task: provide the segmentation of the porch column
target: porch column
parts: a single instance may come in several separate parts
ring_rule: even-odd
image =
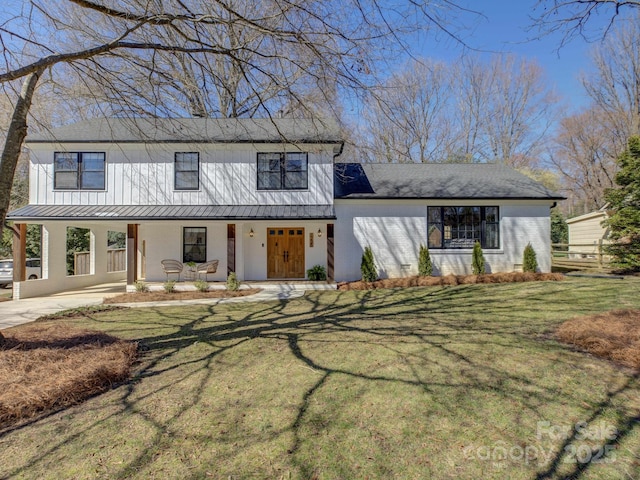
[[[13,282],[22,282],[26,280],[26,240],[27,224],[16,224],[12,227],[13,235]]]
[[[327,280],[334,281],[334,224],[328,224],[326,229],[327,233]]]
[[[227,276],[232,272],[236,272],[236,224],[227,224]]]
[[[245,236],[246,236],[244,223],[236,223],[236,228],[235,249],[236,253],[235,264],[235,270],[238,280],[242,281],[246,280],[245,273],[245,258],[247,254],[245,251]]]
[[[138,279],[138,230],[139,224],[127,224],[127,231],[127,285],[133,285]]]

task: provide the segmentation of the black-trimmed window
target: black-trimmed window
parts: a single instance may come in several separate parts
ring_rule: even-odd
[[[199,190],[199,171],[200,167],[199,160],[199,152],[175,152],[174,169],[174,186],[175,190]]]
[[[206,262],[207,240],[206,227],[183,227],[183,263],[192,262],[201,263]]]
[[[258,153],[257,164],[257,190],[303,190],[308,188],[308,158],[307,153],[290,152],[288,153]]]
[[[105,190],[105,152],[54,152],[54,188],[62,190]]]
[[[498,249],[500,244],[499,233],[499,210],[497,206],[487,207],[473,206],[453,207],[428,207],[428,246],[432,249],[449,249],[472,248],[477,240],[484,249]]]

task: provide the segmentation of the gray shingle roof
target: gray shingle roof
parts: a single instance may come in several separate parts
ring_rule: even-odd
[[[72,143],[108,143],[112,142],[127,143],[172,142],[209,143],[213,142],[228,143],[271,143],[284,141],[298,143],[342,143],[342,138],[338,124],[331,120],[291,119],[222,119],[200,118],[169,119],[131,118],[109,118],[88,120],[57,128],[47,132],[29,135],[26,142],[33,143],[67,142]]]
[[[102,206],[98,205],[28,205],[9,213],[6,219],[17,221],[72,220],[109,220],[113,221],[146,220],[275,220],[307,220],[336,219],[333,205],[213,205],[201,206],[133,205]]]
[[[560,200],[565,198],[548,189],[543,185],[507,166],[496,164],[370,164],[344,163],[335,165],[335,198],[340,199],[469,199],[537,199]]]

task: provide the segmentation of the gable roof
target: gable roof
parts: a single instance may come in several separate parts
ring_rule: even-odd
[[[332,120],[279,118],[270,119],[266,118],[261,119],[165,118],[104,118],[88,120],[60,127],[49,131],[28,136],[26,143],[147,143],[155,142],[172,143],[272,143],[288,142],[295,143],[342,143],[342,138],[338,124]]]
[[[560,200],[566,198],[553,192],[540,183],[506,166],[498,164],[441,164],[437,163],[413,164],[394,164],[390,163],[372,164],[345,163],[336,164],[334,182],[335,199],[527,199]]]
[[[580,222],[600,218],[605,220],[608,216],[607,211],[601,208],[600,210],[587,213],[579,216],[566,219],[566,223],[569,225]]]

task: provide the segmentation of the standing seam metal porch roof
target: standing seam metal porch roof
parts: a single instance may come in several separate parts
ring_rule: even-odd
[[[162,220],[336,220],[335,211],[333,205],[210,205],[206,206],[196,205],[178,205],[174,206],[158,205],[28,205],[11,212],[6,220],[21,221],[69,220],[90,220],[94,221],[105,220],[139,221]]]

